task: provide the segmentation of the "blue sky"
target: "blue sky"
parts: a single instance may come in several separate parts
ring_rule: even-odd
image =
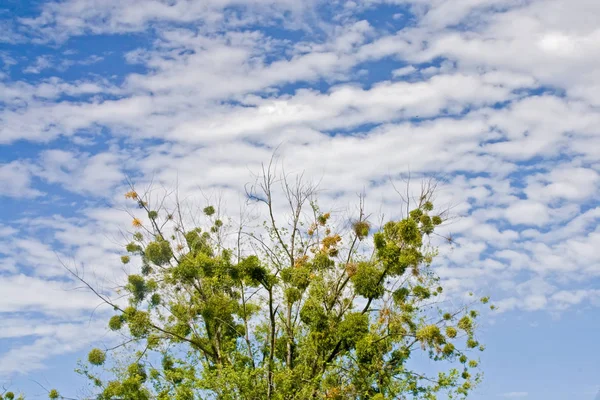
[[[68,390],[79,379],[71,372],[77,359],[94,345],[110,340],[104,326],[105,309],[92,314],[98,302],[88,293],[75,290],[58,259],[81,265],[99,282],[119,281],[119,230],[129,222],[121,211],[125,178],[168,185],[178,180],[181,192],[193,197],[217,188],[234,210],[246,183],[277,146],[285,164],[322,181],[324,207],[345,207],[365,188],[370,206],[394,215],[401,200],[385,181],[404,173],[444,175],[439,201],[452,206],[457,218],[445,229],[457,239],[452,248],[443,244],[436,271],[456,298],[471,290],[491,294],[500,310],[487,316],[481,328],[487,349],[480,360],[487,377],[473,398],[593,399],[600,389],[599,332],[600,280],[600,69],[600,3],[595,0],[383,0],[345,1],[243,0],[81,0],[47,1],[3,0],[0,9],[0,381],[35,395],[43,392],[34,381]]]

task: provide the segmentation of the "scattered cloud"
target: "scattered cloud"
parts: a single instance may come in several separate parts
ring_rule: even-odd
[[[10,315],[11,325],[0,329],[0,338],[15,338],[31,331],[31,343],[0,356],[0,376],[43,367],[45,360],[37,355],[42,347],[54,346],[56,354],[84,348],[68,342],[83,325],[79,319],[98,304],[89,293],[75,291],[60,261],[80,263],[100,281],[117,281],[121,271],[116,267],[128,218],[113,208],[122,206],[123,180],[129,176],[142,186],[150,182],[167,188],[176,182],[183,196],[192,197],[217,189],[234,210],[250,177],[277,147],[285,165],[322,184],[324,207],[347,210],[360,191],[367,189],[369,206],[396,218],[401,200],[384,182],[402,185],[402,173],[437,175],[445,181],[437,200],[452,208],[457,218],[441,229],[456,238],[452,245],[440,242],[441,257],[436,269],[451,293],[460,294],[472,287],[490,287],[501,312],[563,311],[600,304],[600,295],[592,282],[600,277],[600,210],[597,203],[600,193],[600,96],[598,2],[586,0],[478,1],[416,0],[345,2],[274,0],[147,1],[131,0],[70,0],[41,2],[38,12],[0,24],[0,36],[10,50],[0,52],[0,201],[20,202],[23,213],[0,213],[0,293],[10,293],[10,300],[0,303],[0,317]],[[20,314],[42,313],[36,328]],[[399,12],[377,14],[383,3]],[[527,397],[527,392],[510,392],[503,397]]]
[[[41,195],[41,192],[32,187],[32,177],[31,166],[25,162],[19,161],[14,161],[4,164],[0,164],[0,192],[0,196],[19,198],[20,197],[36,197]]]
[[[52,66],[52,62],[50,57],[46,56],[40,56],[38,57],[37,57],[34,64],[29,66],[23,70],[24,73],[33,74],[38,74],[44,70],[45,69],[47,69]]]

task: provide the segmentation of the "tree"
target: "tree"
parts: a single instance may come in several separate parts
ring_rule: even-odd
[[[90,379],[97,389],[97,399],[320,399],[436,399],[441,393],[450,398],[464,398],[480,380],[476,351],[483,350],[475,335],[477,311],[467,306],[452,308],[452,303],[442,300],[443,289],[430,266],[437,252],[428,240],[447,217],[447,212],[436,212],[434,205],[435,181],[425,181],[417,198],[406,196],[403,217],[397,220],[370,221],[361,195],[355,218],[337,225],[331,213],[321,211],[317,203],[318,191],[299,176],[279,175],[270,163],[247,190],[248,200],[262,207],[267,217],[260,229],[244,221],[234,225],[221,215],[221,207],[208,206],[203,209],[204,226],[186,214],[177,197],[170,208],[165,200],[152,205],[150,192],[138,193],[133,186],[125,196],[148,216],[133,219],[134,230],[121,261],[142,260],[139,273],[129,274],[121,290],[128,302],[114,300],[85,281],[73,270],[74,275],[115,311],[107,326],[123,335],[123,345],[110,349],[93,349],[79,371]],[[423,356],[440,363],[441,372],[426,374],[411,367],[411,359]],[[107,355],[119,356],[128,362],[113,363],[105,379]],[[61,397],[55,390],[52,398]]]

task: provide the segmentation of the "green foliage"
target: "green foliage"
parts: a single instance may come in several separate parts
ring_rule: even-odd
[[[147,259],[156,265],[161,266],[168,264],[173,255],[169,242],[159,237],[158,240],[149,243],[146,247],[144,252]]]
[[[132,294],[132,298],[131,298],[133,302],[137,303],[143,300],[148,290],[146,283],[143,277],[139,275],[132,274],[128,276],[128,284],[125,286],[126,290]]]
[[[160,304],[161,299],[160,294],[156,293],[154,293],[151,297],[150,303],[154,306],[156,306]]]
[[[203,211],[205,215],[210,216],[214,215],[215,213],[216,212],[214,207],[212,206],[208,206],[204,208]]]
[[[150,317],[148,313],[144,311],[138,310],[133,307],[129,307],[124,311],[123,316],[129,327],[131,335],[135,338],[141,338],[146,336],[150,329]]]
[[[139,253],[142,249],[143,248],[139,245],[133,242],[127,244],[126,249],[128,252],[133,253]]]
[[[475,336],[477,312],[467,308],[449,309],[449,302],[435,301],[444,289],[429,267],[437,252],[428,245],[427,238],[442,221],[441,216],[431,215],[433,204],[424,198],[421,205],[410,212],[405,219],[387,221],[375,233],[362,212],[345,237],[331,225],[331,215],[320,211],[314,201],[309,213],[295,212],[287,220],[294,221],[294,216],[313,215],[307,220],[280,227],[275,219],[267,221],[263,232],[239,234],[237,247],[227,248],[221,239],[231,234],[226,219],[213,219],[216,211],[211,205],[202,210],[209,220],[208,226],[185,229],[174,221],[179,211],[169,215],[175,229],[166,235],[159,223],[135,233],[126,251],[141,258],[142,272],[130,274],[123,288],[130,304],[126,307],[114,306],[117,313],[108,322],[109,329],[131,335],[133,342],[119,353],[128,361],[109,364],[110,380],[104,380],[84,369],[80,371],[93,382],[99,400],[120,398],[133,400],[210,398],[227,399],[334,399],[465,398],[479,381],[478,363],[464,354],[468,349],[482,348]],[[433,376],[427,376],[410,368],[409,360],[418,352],[434,361],[447,364],[448,370]],[[107,365],[105,352],[94,348],[87,359],[91,365]],[[151,222],[159,217],[144,204]]]
[[[353,312],[346,315],[344,319],[338,325],[336,332],[346,349],[350,349],[354,348],[357,342],[358,342],[369,333],[369,320],[367,315],[359,312]]]
[[[207,242],[207,236],[201,235],[201,229],[197,229],[192,231],[188,232],[184,235],[187,244],[190,250],[191,255],[202,253],[207,255],[212,256],[212,250]]]
[[[473,328],[473,324],[472,320],[469,316],[465,315],[459,321],[457,325],[459,329],[460,329],[466,332],[471,332]]]
[[[354,232],[359,239],[362,240],[368,236],[370,229],[370,224],[366,221],[358,221],[354,223],[353,228]]]
[[[412,291],[414,296],[421,300],[423,300],[427,299],[431,297],[431,291],[428,289],[420,285],[418,285],[414,287],[413,286]]]
[[[88,356],[88,360],[90,364],[98,366],[104,364],[105,360],[106,360],[106,356],[105,352],[100,349],[96,348],[94,348],[89,352]]]
[[[426,343],[431,346],[435,344],[443,344],[445,340],[443,335],[441,333],[440,328],[436,325],[426,325],[418,329],[416,333],[416,339],[422,342]]]
[[[404,304],[410,293],[410,289],[405,287],[401,287],[399,288],[393,292],[393,298],[396,304],[399,305]]]
[[[123,317],[120,315],[115,315],[110,318],[109,323],[108,325],[110,329],[114,331],[119,330],[121,329],[123,322]]]
[[[60,394],[59,393],[56,389],[51,389],[48,395],[49,399],[55,400],[53,399],[58,399],[60,398]]]
[[[447,337],[451,338],[455,338],[457,335],[457,331],[454,327],[448,326],[446,329],[446,333]]]
[[[368,299],[377,299],[384,295],[385,289],[383,283],[383,271],[375,263],[367,262],[359,262],[357,268],[356,273],[351,278],[351,280],[354,285],[355,290],[357,294]]]

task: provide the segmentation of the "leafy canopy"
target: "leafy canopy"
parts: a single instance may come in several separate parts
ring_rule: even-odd
[[[443,289],[430,267],[437,253],[428,240],[447,215],[435,212],[432,200],[434,186],[426,186],[403,218],[390,220],[375,228],[365,215],[363,199],[349,229],[336,228],[331,214],[319,211],[313,187],[299,180],[277,179],[269,167],[247,197],[262,206],[268,216],[261,229],[221,217],[219,207],[209,206],[203,209],[205,226],[192,226],[182,216],[183,207],[177,201],[170,210],[163,205],[153,210],[147,195],[132,190],[125,195],[147,214],[148,219],[134,218],[131,242],[125,246],[122,263],[141,262],[140,271],[129,275],[122,291],[128,298],[128,306],[121,306],[104,296],[100,297],[116,310],[107,326],[137,346],[120,347],[120,356],[130,361],[107,366],[108,354],[100,349],[92,349],[87,362],[79,371],[93,381],[99,400],[128,399],[375,399],[466,397],[480,379],[475,350],[484,350],[475,337],[477,312],[467,307],[452,309],[443,299]],[[430,376],[411,367],[411,358],[424,356],[439,362],[441,372]],[[283,189],[277,197],[276,182],[280,182]],[[282,214],[280,204],[289,210]],[[108,368],[108,379],[101,373]]]

